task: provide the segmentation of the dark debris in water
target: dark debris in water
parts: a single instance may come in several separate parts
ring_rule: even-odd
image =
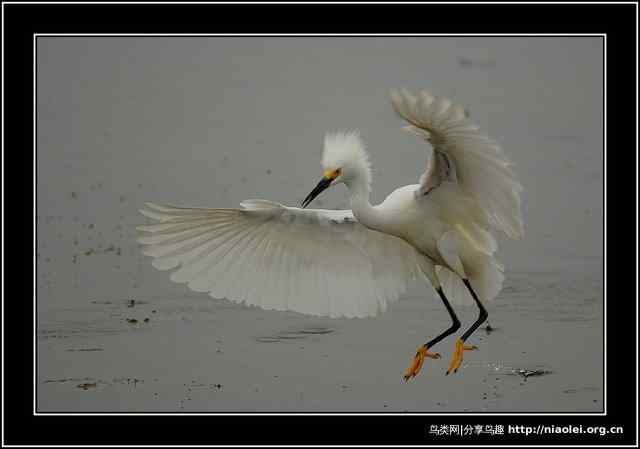
[[[114,253],[115,255],[120,256],[122,253],[122,249],[112,244],[103,249],[102,248],[102,244],[97,244],[95,248],[88,248],[81,253],[85,256],[89,256],[93,255]],[[76,239],[73,244],[77,246],[78,243]],[[77,255],[74,255],[74,263],[75,263]],[[89,240],[93,240],[90,237]]]
[[[91,300],[90,303],[97,305],[124,305],[128,308],[132,308],[134,307],[148,304],[148,302],[146,301],[134,299],[128,299],[124,300],[118,299],[120,300]]]
[[[526,380],[530,377],[540,377],[555,373],[548,367],[541,364],[534,365],[527,368],[520,368],[504,365],[500,363],[493,364],[489,362],[488,366],[495,375],[502,376],[517,376]],[[495,380],[499,381],[501,377],[495,377]]]
[[[71,352],[91,352],[102,351],[105,349],[99,348],[71,348],[66,350],[66,351]]]
[[[107,385],[110,383],[105,381],[88,378],[64,378],[60,379],[53,379],[45,380],[44,383],[54,383],[81,382],[75,387],[86,391],[90,389],[94,389],[101,385]]]
[[[144,383],[144,380],[136,378],[121,377],[119,378],[114,378],[112,382],[115,384],[115,383],[120,384],[132,385],[135,387],[139,383]]]
[[[136,324],[140,322],[137,318],[126,318],[126,322],[130,324]],[[151,322],[149,321],[151,320],[147,317],[146,317],[142,320],[141,320],[142,322],[147,323]]]
[[[305,337],[304,335],[299,333],[300,332],[282,332],[277,335],[277,339],[278,338],[282,340],[293,340],[304,339]]]
[[[552,371],[543,369],[513,369],[511,375],[517,375],[521,376],[525,378],[543,376],[554,373]]]
[[[219,390],[223,388],[222,384],[218,383],[208,383],[200,382],[193,380],[189,383],[184,383],[183,386],[185,386],[190,393],[193,389],[217,389]]]
[[[317,328],[308,328],[300,330],[299,333],[306,334],[320,334],[318,335],[333,333],[334,331],[333,329],[329,328],[315,327]]]
[[[44,381],[44,383],[58,383],[73,382],[77,382],[88,381],[93,380],[90,378],[64,378],[60,379],[49,379]]]
[[[254,337],[255,340],[262,343],[274,343],[293,340],[300,340],[309,338],[315,335],[326,335],[334,332],[334,329],[325,327],[308,327],[296,330],[282,331],[275,334],[276,335]]]
[[[262,343],[273,343],[281,341],[279,337],[270,337],[266,336],[268,337],[256,337],[255,340]]]

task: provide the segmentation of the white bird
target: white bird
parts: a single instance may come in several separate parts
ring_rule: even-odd
[[[462,107],[424,90],[415,95],[404,90],[391,92],[393,108],[410,125],[403,128],[429,142],[432,147],[425,170],[418,183],[397,188],[379,205],[370,205],[371,170],[368,154],[358,132],[326,134],[322,158],[323,178],[298,208],[264,200],[247,200],[241,203],[242,209],[186,208],[148,203],[141,213],[159,223],[138,226],[143,253],[154,258],[153,266],[161,270],[178,269],[171,274],[171,281],[187,284],[192,290],[263,308],[333,317],[360,317],[375,316],[397,300],[411,279],[428,280],[438,293],[452,319],[452,326],[420,347],[404,377],[407,381],[421,370],[425,357],[440,358],[440,354],[428,352],[434,345],[460,328],[460,323],[449,302],[476,304],[480,312],[479,317],[457,341],[447,374],[456,372],[462,361],[463,351],[477,348],[464,343],[488,316],[483,303],[493,299],[501,289],[504,277],[502,265],[494,257],[497,245],[493,232],[501,231],[511,238],[520,238],[523,234],[520,200],[521,186],[509,162],[496,142],[481,133]],[[349,190],[351,210],[304,209],[324,190],[338,184],[345,184]]]

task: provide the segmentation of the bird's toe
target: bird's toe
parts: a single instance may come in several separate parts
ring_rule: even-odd
[[[465,350],[477,350],[479,346],[473,345],[465,345],[463,339],[458,339],[456,342],[456,346],[450,363],[445,375],[449,375],[451,373],[457,373],[458,370],[463,360],[463,354]]]
[[[410,366],[405,373],[403,377],[405,382],[414,377],[420,372],[424,363],[425,358],[439,359],[442,356],[438,353],[432,353],[428,351],[428,347],[426,345],[422,345],[418,350]]]

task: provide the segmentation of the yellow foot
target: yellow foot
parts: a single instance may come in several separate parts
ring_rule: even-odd
[[[446,375],[450,374],[451,372],[456,373],[461,364],[463,360],[463,352],[466,350],[475,350],[479,348],[474,345],[465,345],[463,339],[459,339],[456,341],[456,345],[454,353],[448,369]]]
[[[411,365],[407,370],[404,376],[404,380],[407,381],[411,378],[416,376],[420,371],[423,365],[425,357],[428,357],[434,359],[438,359],[442,356],[438,353],[434,353],[428,352],[428,349],[426,345],[424,345],[419,348]]]

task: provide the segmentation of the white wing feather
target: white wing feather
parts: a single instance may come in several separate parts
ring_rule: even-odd
[[[336,317],[358,317],[375,316],[403,293],[409,280],[424,277],[420,267],[424,260],[413,247],[401,239],[369,229],[357,222],[351,211],[320,210],[291,208],[265,200],[249,200],[241,203],[242,209],[215,209],[175,207],[148,203],[142,213],[158,223],[139,226],[140,235],[138,240],[143,246],[143,253],[154,258],[153,265],[160,270],[176,269],[170,277],[174,282],[185,283],[194,291],[209,292],[211,296],[258,306],[265,309],[288,310],[314,315]]]
[[[487,215],[487,219],[494,228],[502,231],[512,238],[521,238],[523,234],[523,225],[520,202],[521,185],[516,178],[510,163],[497,143],[480,132],[478,127],[466,117],[464,109],[445,98],[433,96],[430,92],[423,90],[416,96],[406,90],[391,92],[393,107],[398,114],[412,125],[408,130],[420,135],[432,144],[434,150],[426,169],[420,180],[419,194],[425,195],[445,181],[457,182],[463,192],[474,198]]]

